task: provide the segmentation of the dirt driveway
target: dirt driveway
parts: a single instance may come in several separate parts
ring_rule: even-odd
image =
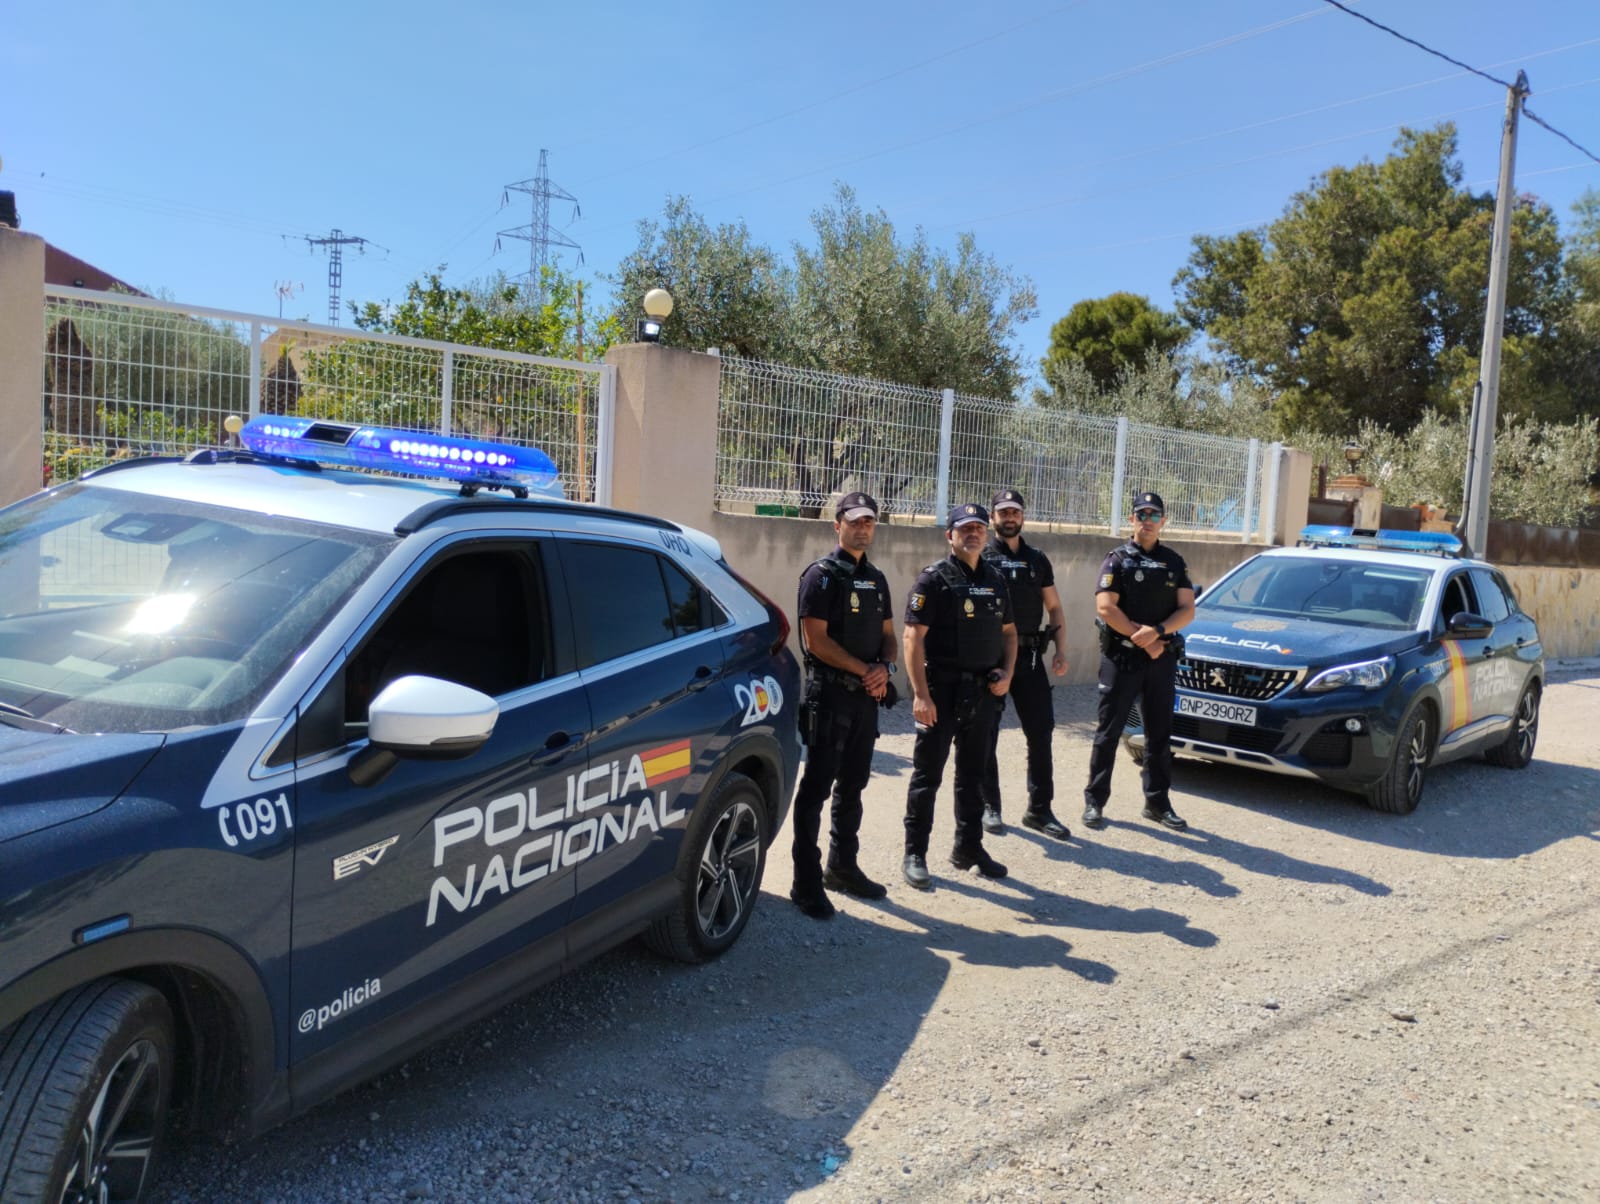
[[[912,743],[904,704],[880,741],[863,840],[863,864],[892,887],[881,905],[843,899],[831,923],[805,919],[788,902],[787,829],[773,850],[761,904],[743,940],[724,960],[700,969],[669,965],[630,945],[260,1140],[229,1149],[193,1144],[177,1151],[158,1197],[181,1201],[624,1200],[1596,1200],[1600,1187],[1600,670],[1588,665],[1552,674],[1535,763],[1521,774],[1470,761],[1436,771],[1414,816],[1382,816],[1317,785],[1180,760],[1173,799],[1192,829],[1175,834],[1140,820],[1136,770],[1121,762],[1104,830],[1084,833],[1077,821],[1092,723],[1093,688],[1058,690],[1057,789],[1074,841],[1061,845],[1016,827],[989,845],[1013,872],[1002,884],[955,872],[943,859],[952,826],[947,782],[935,826],[932,894],[914,893],[899,880],[902,811]],[[1004,782],[1013,819],[1022,798],[1020,768]],[[1001,750],[1020,763],[1021,733],[1008,725]]]

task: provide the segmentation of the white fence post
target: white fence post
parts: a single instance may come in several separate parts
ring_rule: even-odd
[[[1277,517],[1280,511],[1280,464],[1283,457],[1283,443],[1275,441],[1268,446],[1267,475],[1262,515],[1265,537],[1263,542],[1271,544],[1276,542],[1278,537],[1277,524]]]
[[[617,385],[617,366],[608,363],[602,369],[599,377],[598,400],[596,420],[595,471],[595,502],[602,506],[611,506],[613,493],[613,455]]]
[[[262,393],[262,349],[263,345],[262,324],[258,321],[252,321],[250,325],[250,342],[248,395],[246,409],[247,417],[252,419],[259,416]]]
[[[936,497],[934,518],[936,523],[942,523],[949,510],[950,469],[951,465],[954,398],[954,389],[945,387],[942,391],[941,411],[938,450]]]
[[[1121,523],[1120,508],[1125,489],[1127,446],[1129,430],[1129,420],[1124,416],[1117,419],[1114,469],[1112,493],[1110,508],[1109,532],[1114,536],[1119,533]]]
[[[1255,529],[1255,524],[1252,520],[1252,515],[1259,515],[1259,507],[1254,505],[1257,476],[1257,463],[1260,447],[1259,439],[1251,438],[1248,443],[1245,491],[1241,505],[1241,542],[1247,544],[1251,542]]]
[[[452,434],[453,415],[452,411],[454,352],[446,349],[442,354],[441,434]]]

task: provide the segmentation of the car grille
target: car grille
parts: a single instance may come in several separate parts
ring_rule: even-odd
[[[1276,697],[1296,681],[1301,671],[1297,668],[1274,668],[1243,665],[1186,655],[1180,660],[1175,684],[1184,689],[1213,695],[1260,701]]]
[[[1220,746],[1269,755],[1274,752],[1282,736],[1281,732],[1200,719],[1185,715],[1174,715],[1173,736],[1199,743]]]

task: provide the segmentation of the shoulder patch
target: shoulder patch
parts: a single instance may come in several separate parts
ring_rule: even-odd
[[[1110,588],[1113,583],[1113,574],[1104,572],[1100,578],[1100,588],[1105,589]]]
[[[926,600],[925,595],[919,592],[915,592],[911,594],[909,599],[910,607],[913,611],[919,611],[924,605]]]

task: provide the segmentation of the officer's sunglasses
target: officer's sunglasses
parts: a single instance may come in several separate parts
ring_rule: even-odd
[[[1141,509],[1134,512],[1135,519],[1142,522],[1153,522],[1160,521],[1163,517],[1163,511],[1155,509]]]

